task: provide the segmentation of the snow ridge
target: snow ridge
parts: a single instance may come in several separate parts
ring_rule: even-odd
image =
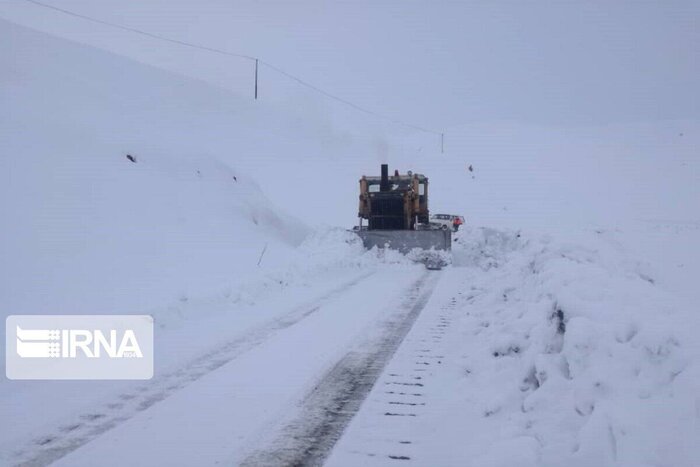
[[[690,466],[697,455],[697,415],[698,355],[685,325],[696,324],[698,319],[673,304],[673,300],[655,286],[654,281],[631,266],[629,259],[594,237],[584,246],[561,244],[547,238],[527,237],[515,232],[474,229],[460,239],[461,248],[455,252],[456,260],[465,267],[462,273],[471,285],[461,304],[463,328],[461,350],[467,383],[461,396],[471,409],[476,433],[491,438],[490,447],[474,465],[506,465],[507,453],[529,447],[519,454],[518,465],[548,466],[563,465],[659,465]]]

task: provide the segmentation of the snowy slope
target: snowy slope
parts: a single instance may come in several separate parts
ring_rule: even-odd
[[[219,291],[244,271],[255,267],[262,248],[269,241],[271,250],[285,251],[303,239],[305,227],[273,207],[249,176],[221,162],[221,155],[232,150],[226,141],[217,141],[219,135],[246,131],[227,124],[226,113],[244,104],[224,92],[105,53],[0,22],[3,47],[1,53],[0,168],[6,180],[0,186],[0,210],[2,217],[2,313],[133,312],[193,294]],[[136,163],[127,160],[127,153],[135,157]]]
[[[228,165],[253,177],[273,203],[308,224],[351,225],[356,221],[357,180],[361,174],[378,172],[378,163],[393,159],[400,160],[407,153],[436,155],[440,149],[440,135],[421,132],[372,116],[324,96],[261,64],[259,72],[259,100],[253,101],[254,61],[195,49],[112,28],[24,2],[0,5],[0,16],[18,24],[100,49],[216,86],[219,91],[209,105],[182,109],[191,113],[188,119],[182,115],[170,116],[188,122],[189,140],[198,152],[214,155]],[[354,86],[350,89],[338,89],[333,81],[338,71],[326,70],[321,56],[312,57],[309,53],[317,50],[296,42],[302,38],[342,58],[335,45],[322,37],[313,38],[301,23],[294,23],[305,33],[286,31],[290,19],[273,19],[286,12],[305,16],[301,8],[291,5],[238,2],[232,5],[216,2],[158,2],[126,1],[113,5],[104,3],[79,5],[59,1],[54,6],[71,8],[121,23],[128,17],[137,21],[143,29],[154,33],[260,57],[340,97],[352,95],[352,89],[367,89],[364,83],[369,79],[342,73]],[[381,111],[383,101],[359,101],[364,108]],[[205,31],[172,26],[181,21],[194,22]],[[315,72],[300,72],[298,66],[310,64],[322,60]],[[259,29],[267,17],[271,22],[270,29],[264,32]],[[113,6],[120,10],[116,19],[108,16]],[[325,26],[336,30],[331,22]],[[169,108],[178,109],[174,101]],[[391,117],[404,120],[400,114]],[[306,208],[300,209],[300,200]]]
[[[260,192],[258,185],[286,212],[309,223],[352,224],[356,209],[356,174],[375,169],[390,148],[387,142],[370,134],[359,139],[345,128],[335,128],[324,113],[312,108],[274,107],[107,53],[2,22],[3,47],[0,95],[1,168],[8,180],[2,184],[1,212],[7,225],[2,234],[4,313],[45,312],[102,312],[144,309],[187,296],[221,291],[239,274],[255,266],[266,243],[270,242],[263,264],[271,264],[277,256],[302,240],[307,228],[272,206]],[[354,174],[341,183],[336,174]],[[138,162],[127,161],[126,154],[132,154]]]

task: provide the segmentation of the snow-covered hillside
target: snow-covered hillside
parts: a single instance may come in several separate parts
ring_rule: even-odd
[[[235,111],[253,114],[249,104],[227,93],[106,53],[51,37],[4,22],[0,22],[1,56],[0,169],[4,175],[0,196],[3,225],[1,236],[3,314],[43,311],[50,313],[120,312],[142,310],[168,301],[221,290],[243,272],[255,268],[262,249],[269,243],[266,262],[277,262],[279,254],[302,242],[306,227],[274,207],[247,174],[221,162],[221,156],[232,151],[230,135],[250,131],[226,116]]]

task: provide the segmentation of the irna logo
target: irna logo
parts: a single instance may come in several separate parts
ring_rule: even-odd
[[[65,329],[59,330],[25,330],[17,326],[16,330],[17,340],[17,354],[23,358],[75,358],[81,353],[88,358],[99,358],[103,355],[113,358],[119,358],[130,357],[143,358],[143,354],[140,349],[134,331],[129,329],[121,333],[114,329],[110,330],[107,336],[100,330]]]
[[[153,318],[147,315],[14,315],[6,319],[6,374],[9,379],[150,379],[153,374]]]

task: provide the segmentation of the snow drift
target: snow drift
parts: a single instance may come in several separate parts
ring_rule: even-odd
[[[464,412],[453,414],[470,434],[466,456],[474,459],[474,465],[504,466],[513,464],[539,466],[667,465],[691,467],[698,458],[697,428],[700,382],[700,351],[695,334],[700,325],[697,314],[655,283],[642,266],[604,239],[605,233],[594,233],[572,245],[548,238],[490,229],[472,229],[461,238],[462,246],[455,251],[456,272],[471,285],[460,299],[462,375],[456,383],[461,389],[454,407],[462,407]]]

